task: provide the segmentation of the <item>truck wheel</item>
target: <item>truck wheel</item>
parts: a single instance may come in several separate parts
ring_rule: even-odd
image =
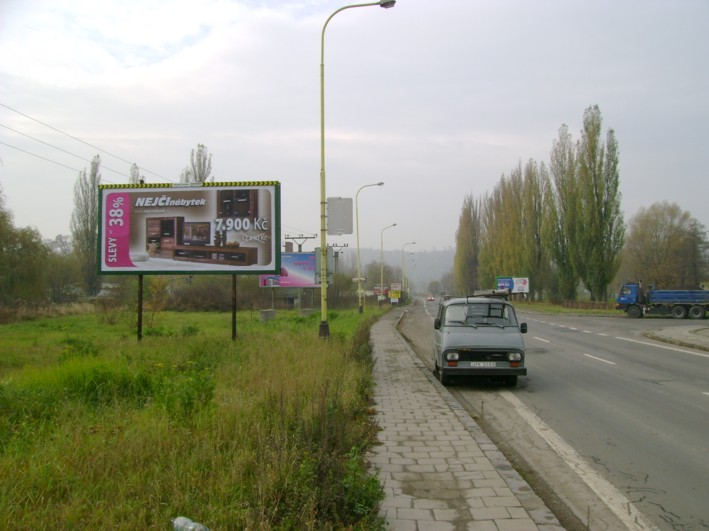
[[[674,319],[682,319],[686,318],[687,314],[687,310],[686,307],[679,305],[672,307],[671,313]]]
[[[633,318],[639,318],[643,316],[642,310],[639,306],[635,305],[631,305],[633,306],[628,307],[627,312],[628,317]]]
[[[704,319],[706,312],[705,308],[701,306],[697,305],[691,307],[688,313],[688,314],[691,319]]]

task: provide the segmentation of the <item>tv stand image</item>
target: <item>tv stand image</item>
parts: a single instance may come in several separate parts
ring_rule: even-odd
[[[194,262],[212,263],[245,266],[256,264],[258,259],[258,249],[254,247],[222,246],[200,245],[175,245],[173,249],[173,259],[178,260]]]

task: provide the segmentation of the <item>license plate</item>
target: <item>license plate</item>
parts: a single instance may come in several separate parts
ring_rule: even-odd
[[[480,362],[472,361],[471,363],[470,361],[470,366],[476,368],[492,368],[496,367],[496,362]]]

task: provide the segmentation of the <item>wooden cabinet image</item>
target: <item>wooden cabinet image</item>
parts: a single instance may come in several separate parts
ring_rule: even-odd
[[[217,217],[222,218],[254,218],[258,217],[258,190],[240,190],[221,190],[218,192],[217,211]]]
[[[254,247],[242,247],[236,244],[210,245],[211,229],[209,222],[185,222],[183,217],[155,217],[146,219],[146,245],[149,256],[185,261],[246,266],[256,264],[258,260],[258,249]]]
[[[244,266],[256,264],[258,259],[258,249],[253,247],[242,247],[229,245],[225,246],[214,246],[176,245],[174,251],[174,259],[195,262],[215,263]]]
[[[184,219],[183,217],[156,217],[146,219],[146,245],[149,255],[164,258],[172,258],[174,246],[182,243]]]

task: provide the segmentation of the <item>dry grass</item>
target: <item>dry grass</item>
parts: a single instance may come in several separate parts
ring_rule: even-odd
[[[122,325],[100,326],[96,317],[84,316],[84,329],[75,318],[55,318],[44,326],[37,321],[5,326],[0,343],[12,346],[14,362],[0,366],[0,511],[9,527],[27,529],[167,529],[170,519],[183,514],[214,529],[303,529],[378,528],[383,524],[376,511],[383,492],[377,480],[366,472],[363,454],[374,433],[367,411],[372,385],[366,337],[368,327],[354,312],[342,312],[331,320],[332,339],[326,342],[317,337],[317,321],[280,312],[275,322],[243,322],[237,342],[229,341],[229,317],[217,314],[165,314],[159,316],[159,332],[138,342]],[[31,353],[22,363],[22,347]],[[188,321],[190,334],[182,334]]]

